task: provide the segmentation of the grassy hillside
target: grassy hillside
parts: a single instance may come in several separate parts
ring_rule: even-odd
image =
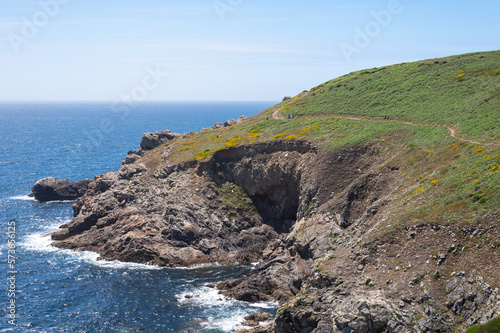
[[[387,115],[394,118],[403,118],[432,123],[447,124],[454,126],[466,135],[486,140],[500,140],[500,51],[486,52],[402,64],[355,72],[327,82],[316,87],[303,97],[299,96],[288,103],[281,112],[296,115],[326,115],[335,114],[380,117]]]
[[[358,145],[375,147],[386,161],[380,167],[399,171],[399,186],[393,194],[395,198],[391,207],[391,227],[423,221],[441,223],[479,223],[484,220],[497,221],[500,202],[500,52],[494,51],[396,65],[352,73],[330,81],[268,109],[238,125],[189,134],[185,137],[149,153],[152,165],[173,164],[190,160],[206,160],[217,150],[239,145],[272,140],[308,140],[316,143],[323,149],[334,151]],[[160,157],[169,148],[168,160],[161,162]]]

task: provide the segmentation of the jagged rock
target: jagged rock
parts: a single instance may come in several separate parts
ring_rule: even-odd
[[[166,142],[174,139],[179,136],[181,135],[177,133],[172,133],[171,131],[167,130],[165,131],[160,131],[153,133],[145,133],[142,138],[140,144],[140,148],[144,150],[150,150],[155,148]]]
[[[270,314],[260,311],[249,315],[244,318],[246,320],[241,324],[244,326],[254,327],[259,326],[261,322],[265,322],[274,320],[274,316],[273,318]]]
[[[300,258],[293,258],[288,250],[282,240],[277,240],[270,244],[264,252],[271,255],[264,258],[263,264],[258,264],[252,272],[248,276],[223,282],[218,284],[217,288],[225,295],[239,300],[253,302],[276,300],[282,303],[298,293],[308,270],[308,264]]]
[[[132,164],[136,162],[137,160],[141,158],[142,157],[138,155],[134,153],[135,154],[130,154],[126,156],[126,158],[122,163],[123,165],[128,164]]]
[[[439,253],[437,257],[438,261],[437,263],[438,267],[440,265],[446,260],[447,256],[445,253],[440,253],[440,255]]]
[[[220,122],[218,122],[214,124],[211,128],[212,129],[218,129],[224,127],[224,124]]]
[[[129,165],[125,164],[119,169],[118,174],[119,179],[124,179],[128,180],[132,178],[135,175],[139,174],[147,169],[146,168],[145,166],[140,164],[138,165]]]
[[[227,120],[224,124],[224,127],[227,127],[234,126],[239,123],[238,122],[238,121],[234,119],[229,119],[231,120]]]
[[[36,200],[43,202],[50,201],[70,200],[74,200],[84,195],[90,185],[93,181],[89,179],[71,183],[67,180],[59,180],[53,177],[49,177],[37,181],[32,188],[32,194]]]

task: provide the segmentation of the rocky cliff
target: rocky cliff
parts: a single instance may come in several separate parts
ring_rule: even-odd
[[[289,98],[253,117],[218,123],[197,133],[176,134],[169,131],[145,134],[137,151],[130,151],[118,172],[97,176],[74,206],[74,218],[52,236],[56,247],[96,251],[104,258],[174,267],[211,262],[226,264],[259,262],[248,275],[216,285],[221,294],[249,302],[275,300],[281,306],[272,325],[256,326],[268,319],[256,314],[246,320],[257,325],[249,332],[343,332],[462,332],[472,324],[485,322],[500,314],[500,264],[500,155],[498,110],[500,105],[499,51],[492,51],[376,68],[347,74]]]
[[[490,232],[499,235],[496,229],[462,230],[458,227],[423,224],[408,230],[400,230],[390,237],[374,237],[375,230],[385,223],[394,198],[393,190],[402,183],[396,176],[397,166],[379,168],[388,155],[375,147],[359,146],[331,152],[306,141],[288,140],[242,145],[217,151],[209,160],[169,164],[166,160],[170,149],[165,144],[180,137],[169,132],[146,134],[138,151],[131,151],[118,172],[98,176],[74,206],[74,218],[52,237],[56,247],[96,251],[102,258],[167,266],[184,266],[212,262],[226,264],[260,262],[250,274],[237,279],[219,283],[217,287],[224,295],[251,302],[277,300],[281,307],[272,326],[254,328],[252,332],[448,332],[458,325],[488,320],[500,312],[498,289],[494,289],[475,269],[459,240]],[[159,165],[150,162],[152,154],[159,150],[163,160]],[[451,272],[455,267],[464,267],[469,271]],[[446,251],[437,239],[449,245]],[[495,251],[486,247],[483,252]]]

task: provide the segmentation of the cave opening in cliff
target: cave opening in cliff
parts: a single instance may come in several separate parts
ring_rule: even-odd
[[[274,187],[263,193],[259,193],[251,196],[251,198],[264,223],[269,225],[274,228],[277,233],[288,233],[295,223],[297,219],[297,214],[299,206],[299,195],[298,186],[294,186],[295,181],[279,187]]]

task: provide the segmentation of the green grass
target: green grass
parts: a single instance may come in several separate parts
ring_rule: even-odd
[[[475,325],[469,328],[466,332],[467,333],[500,333],[500,317],[496,317],[487,323],[483,325]]]
[[[403,220],[406,224],[417,223],[423,220],[436,223],[453,222],[475,223],[481,221],[483,215],[500,206],[500,171],[496,167],[500,162],[500,148],[482,151],[473,145],[456,142],[450,145],[437,144],[427,151],[416,145],[390,163],[400,167],[401,179],[405,181],[396,194],[400,194],[399,212],[399,220]]]
[[[335,114],[340,115],[358,115],[370,117],[383,117],[387,115],[393,118],[408,119],[426,123],[447,124],[458,127],[464,135],[486,140],[500,140],[500,51],[485,52],[390,66],[355,72],[322,84],[312,89],[307,95],[288,101],[281,112],[285,115],[290,114],[298,116]]]
[[[245,190],[240,186],[230,183],[225,183],[219,190],[222,199],[229,209],[229,216],[235,216],[239,213],[244,212],[256,214],[255,208],[251,200]]]

